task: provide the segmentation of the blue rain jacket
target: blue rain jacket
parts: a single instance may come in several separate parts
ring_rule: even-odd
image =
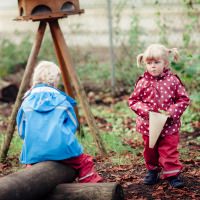
[[[78,126],[78,122],[73,108],[76,104],[75,100],[68,96],[64,93],[59,90],[47,85],[43,84],[38,84],[37,86],[30,90],[25,94],[25,98],[18,112],[16,122],[17,120],[18,133],[23,140],[23,144],[22,151],[20,157],[21,163],[26,164],[30,164],[50,160],[61,160],[81,155],[83,152],[83,148],[79,143],[75,135],[76,130]]]

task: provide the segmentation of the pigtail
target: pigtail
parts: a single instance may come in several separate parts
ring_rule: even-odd
[[[179,59],[179,53],[177,48],[173,48],[168,50],[169,54],[172,54],[173,56],[174,61],[177,62]]]
[[[139,54],[137,57],[137,67],[140,67],[143,60],[143,58],[144,54]]]

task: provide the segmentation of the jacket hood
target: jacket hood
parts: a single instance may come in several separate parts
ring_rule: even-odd
[[[59,90],[47,85],[41,84],[40,84],[35,87],[29,90],[25,95],[25,99],[23,103],[24,110],[25,109],[29,109],[34,110],[38,112],[47,112],[52,110],[59,106],[67,100],[72,106],[75,106],[76,104],[75,100],[68,96],[64,93]]]

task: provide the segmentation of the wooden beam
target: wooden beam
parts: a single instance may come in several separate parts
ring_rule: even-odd
[[[17,112],[22,102],[22,98],[24,94],[27,89],[31,79],[32,75],[37,59],[45,31],[46,27],[46,23],[44,22],[40,22],[39,26],[35,40],[35,43],[34,43],[30,54],[28,59],[27,64],[18,93],[15,104],[13,108],[6,134],[5,140],[2,147],[0,157],[0,161],[4,161],[7,156],[7,155],[10,145],[13,135],[15,128],[16,122],[16,118]]]
[[[65,90],[68,94],[70,96],[74,98],[74,93],[72,89],[70,77],[69,73],[63,58],[62,55],[61,50],[60,52],[59,46],[57,40],[53,35],[52,30],[50,25],[50,32],[51,30],[52,37],[54,44],[54,48],[61,71],[63,81]]]
[[[67,68],[61,53],[58,43],[56,39],[53,35],[52,30],[50,25],[50,29],[52,36],[52,37],[54,44],[54,48],[57,58],[58,61],[61,69],[62,79],[64,84],[65,92],[67,92],[68,95],[75,99],[75,96],[72,88],[70,76]],[[78,119],[79,125],[80,123],[80,119],[79,115],[78,108],[76,105],[75,109],[76,115]],[[79,126],[79,134],[80,132],[80,124]],[[81,136],[83,136],[82,134]]]
[[[68,48],[63,35],[60,28],[58,21],[59,20],[53,20],[49,22],[49,23],[52,35],[52,36],[58,45],[66,66],[69,73],[75,89],[81,105],[83,110],[88,124],[94,139],[102,155],[106,155],[106,150],[101,139],[98,128],[95,122],[95,120],[90,109],[87,101],[87,97],[84,90],[83,86],[82,86],[78,77],[76,74],[76,72],[72,65],[72,62]]]
[[[63,60],[62,54],[60,50],[59,46],[56,39],[53,35],[51,27],[50,28],[50,32],[51,30],[52,37],[54,44],[54,48],[57,58],[58,61],[61,69],[63,84],[64,82],[65,93],[66,91],[68,95],[75,99],[75,96],[72,88],[70,76],[66,66],[65,65],[64,58]],[[80,119],[77,105],[75,108],[76,115],[78,119],[79,125],[80,123]],[[79,126],[80,128],[80,125]]]

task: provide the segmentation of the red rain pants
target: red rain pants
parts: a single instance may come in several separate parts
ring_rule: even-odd
[[[78,171],[78,178],[80,183],[86,183],[90,182],[93,183],[102,182],[103,180],[103,178],[95,171],[94,167],[94,163],[92,157],[86,154],[83,154],[77,157],[72,158],[60,161],[62,163]],[[33,165],[29,164],[25,166],[27,167],[27,168],[32,166]]]
[[[89,182],[94,183],[101,182],[103,181],[102,177],[98,175],[94,168],[94,163],[92,157],[86,154],[83,154],[77,157],[72,158],[61,161],[61,163],[66,164],[66,165],[71,167],[77,170],[78,172],[78,176],[80,184],[81,183],[87,183]]]
[[[179,153],[177,149],[178,148],[179,138],[179,133],[174,133],[176,134],[168,135],[159,138],[154,148],[149,148],[149,137],[145,135],[143,135],[144,145],[144,156],[146,167],[149,170],[156,170],[161,171],[162,169],[162,175],[164,179],[169,177],[178,175],[181,171],[183,167],[179,160]]]

